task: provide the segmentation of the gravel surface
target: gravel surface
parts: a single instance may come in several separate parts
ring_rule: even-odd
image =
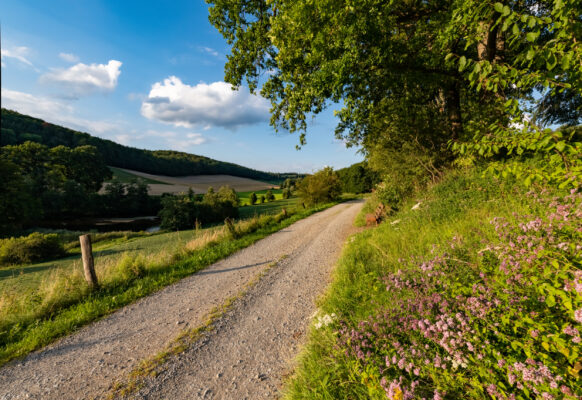
[[[217,327],[184,352],[170,359],[156,379],[151,379],[134,397],[175,399],[210,398],[223,399],[263,398],[275,395],[283,374],[289,369],[289,363],[296,354],[315,308],[314,300],[325,288],[329,281],[329,273],[347,236],[355,230],[351,223],[362,206],[361,200],[341,204],[302,220],[207,268],[125,308],[21,360],[15,361],[0,369],[0,400],[25,398],[60,399],[103,398],[117,380],[123,379],[138,362],[159,352],[184,329],[201,325],[212,308],[238,293],[258,274],[283,256],[287,256],[274,267],[217,322]]]

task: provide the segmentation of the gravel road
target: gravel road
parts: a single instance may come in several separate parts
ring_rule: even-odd
[[[21,360],[17,360],[0,369],[0,399],[75,399],[102,398],[107,395],[115,381],[123,380],[140,361],[158,353],[185,329],[202,325],[211,309],[240,292],[261,272],[268,271],[230,310],[216,322],[216,327],[184,352],[170,359],[156,378],[150,378],[134,397],[153,399],[225,399],[262,398],[275,396],[283,374],[289,372],[290,364],[304,338],[310,317],[315,311],[315,299],[327,286],[331,270],[348,235],[355,231],[352,222],[364,202],[358,200],[338,205],[300,221],[209,267],[125,308]],[[267,268],[279,259],[275,268]]]

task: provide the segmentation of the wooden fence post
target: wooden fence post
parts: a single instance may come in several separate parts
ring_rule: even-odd
[[[90,235],[86,234],[79,237],[81,249],[84,273],[85,278],[90,287],[96,289],[99,287],[97,278],[94,267],[94,261],[92,253],[92,248]]]

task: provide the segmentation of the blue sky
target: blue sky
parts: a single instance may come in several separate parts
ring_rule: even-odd
[[[297,152],[298,134],[276,133],[269,125],[268,102],[250,95],[245,87],[235,93],[223,81],[224,62],[230,48],[207,19],[207,5],[202,1],[191,0],[155,1],[111,0],[1,0],[0,19],[2,26],[2,106],[137,148],[179,150],[232,162],[261,170],[311,172],[328,165],[338,169],[363,160],[354,148],[348,149],[334,137],[333,131],[337,122],[333,116],[333,106],[310,124],[307,134],[308,144]]]

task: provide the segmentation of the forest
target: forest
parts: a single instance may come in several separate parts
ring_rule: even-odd
[[[31,141],[45,145],[52,148],[60,145],[72,148],[88,145],[95,147],[102,156],[106,165],[154,174],[170,176],[180,176],[209,174],[214,175],[222,174],[231,175],[266,181],[278,182],[290,177],[296,177],[298,174],[272,173],[255,170],[231,163],[219,161],[205,157],[177,151],[161,150],[152,151],[133,148],[60,126],[10,110],[1,109],[1,146],[22,144],[27,141]]]

